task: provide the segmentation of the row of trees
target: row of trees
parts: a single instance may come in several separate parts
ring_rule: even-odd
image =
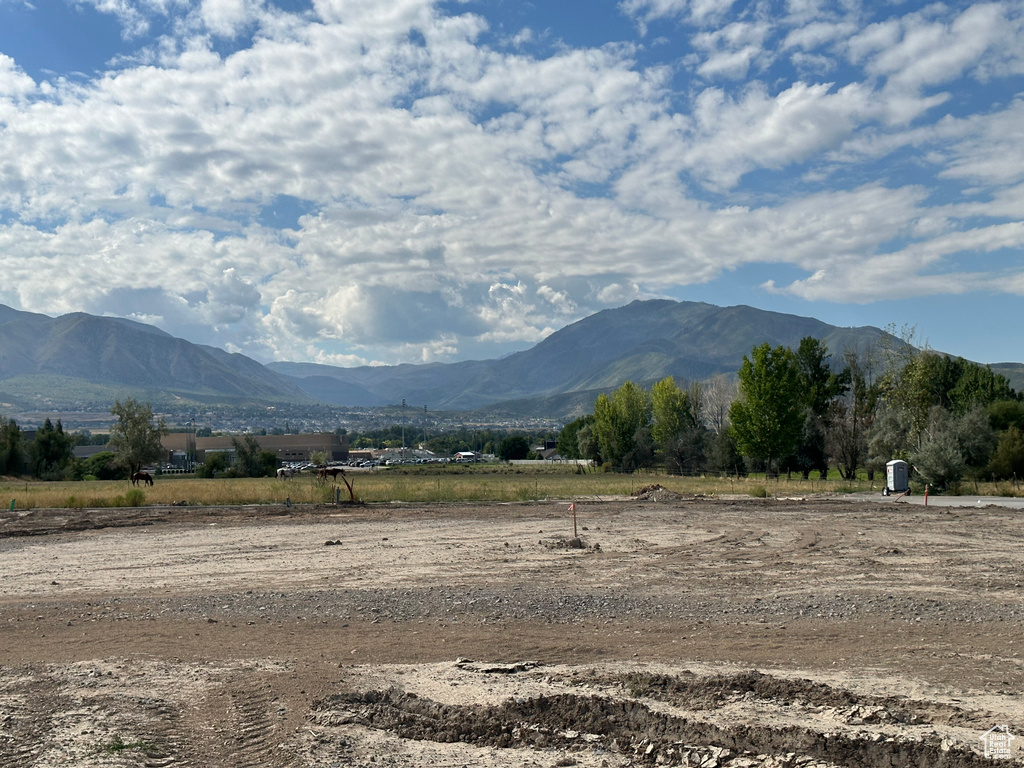
[[[90,475],[103,479],[112,479],[129,476],[145,465],[159,460],[164,454],[161,439],[168,431],[162,419],[157,422],[149,404],[142,404],[130,398],[122,402],[116,401],[110,412],[116,417],[106,444],[110,449],[83,460],[74,459],[73,450],[80,436],[65,432],[59,418],[54,426],[48,417],[30,442],[14,420],[0,417],[0,474],[19,475],[27,472],[35,477],[48,480],[77,479]]]
[[[554,440],[557,435],[553,432],[544,430],[510,432],[502,429],[485,427],[481,428],[463,427],[452,429],[430,431],[421,424],[402,425],[396,424],[383,428],[349,433],[350,449],[357,450],[371,448],[399,448],[414,444],[441,456],[450,456],[460,451],[474,451],[513,458],[527,458],[519,455],[522,449],[519,438],[526,443],[527,455],[531,444]],[[518,439],[507,443],[512,436]]]
[[[1024,476],[1024,403],[1005,378],[984,366],[914,347],[905,330],[902,339],[889,335],[890,342],[864,353],[847,352],[837,366],[823,341],[805,337],[796,350],[762,343],[744,357],[731,392],[722,378],[682,390],[671,377],[655,383],[649,391],[630,381],[596,400],[593,414],[573,421],[561,431],[557,449],[565,457],[593,459],[621,472],[662,463],[672,473],[760,471],[826,475],[834,467],[847,480],[866,470],[870,476],[895,457],[909,460],[919,480],[940,490],[967,477],[1011,478]]]

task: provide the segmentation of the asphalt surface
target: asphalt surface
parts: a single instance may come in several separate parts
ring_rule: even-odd
[[[957,507],[973,507],[996,506],[1014,509],[1024,509],[1024,498],[1016,497],[992,496],[956,496],[929,494],[927,498],[922,494],[913,494],[885,496],[879,493],[863,493],[851,494],[848,498],[856,500],[900,504],[912,504],[922,506]]]

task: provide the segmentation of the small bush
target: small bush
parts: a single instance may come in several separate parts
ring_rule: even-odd
[[[130,507],[136,507],[144,505],[145,501],[145,494],[141,489],[133,488],[126,493],[125,496],[126,505]]]
[[[150,743],[142,740],[131,742],[125,742],[120,735],[116,735],[108,742],[97,745],[96,753],[101,753],[109,755],[120,755],[123,751],[138,750],[148,757],[154,756],[158,754],[154,746]]]
[[[766,486],[757,485],[751,487],[749,491],[749,496],[756,498],[768,498],[768,492]]]

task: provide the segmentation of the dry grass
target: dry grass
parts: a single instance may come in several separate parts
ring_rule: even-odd
[[[564,468],[477,467],[452,469],[394,470],[348,473],[358,500],[370,503],[397,501],[420,502],[477,501],[497,502],[635,495],[647,486],[658,484],[679,494],[789,496],[832,491],[837,493],[871,489],[866,482],[853,485],[837,478],[829,481],[775,480],[760,478],[681,477],[640,473],[629,475],[599,472],[579,474]],[[333,501],[335,492],[330,483],[320,484],[312,475],[300,475],[286,481],[273,478],[239,479],[199,479],[168,475],[157,477],[154,487],[133,487],[126,481],[48,482],[0,479],[0,503],[7,507],[13,502],[16,509],[49,508],[83,508],[172,504],[219,505],[292,503],[323,503]],[[340,499],[349,499],[348,489],[339,482]]]

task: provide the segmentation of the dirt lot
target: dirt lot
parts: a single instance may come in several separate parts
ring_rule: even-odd
[[[0,519],[0,766],[190,766],[206,768],[372,766],[576,766],[679,765],[715,767],[1024,765],[1024,663],[1019,659],[1024,611],[1024,533],[1019,512],[991,507],[941,509],[821,498],[792,500],[692,499],[652,490],[634,499],[578,500],[576,542],[567,503],[209,508],[4,512]],[[983,757],[1007,731],[1018,737],[1009,759]]]

